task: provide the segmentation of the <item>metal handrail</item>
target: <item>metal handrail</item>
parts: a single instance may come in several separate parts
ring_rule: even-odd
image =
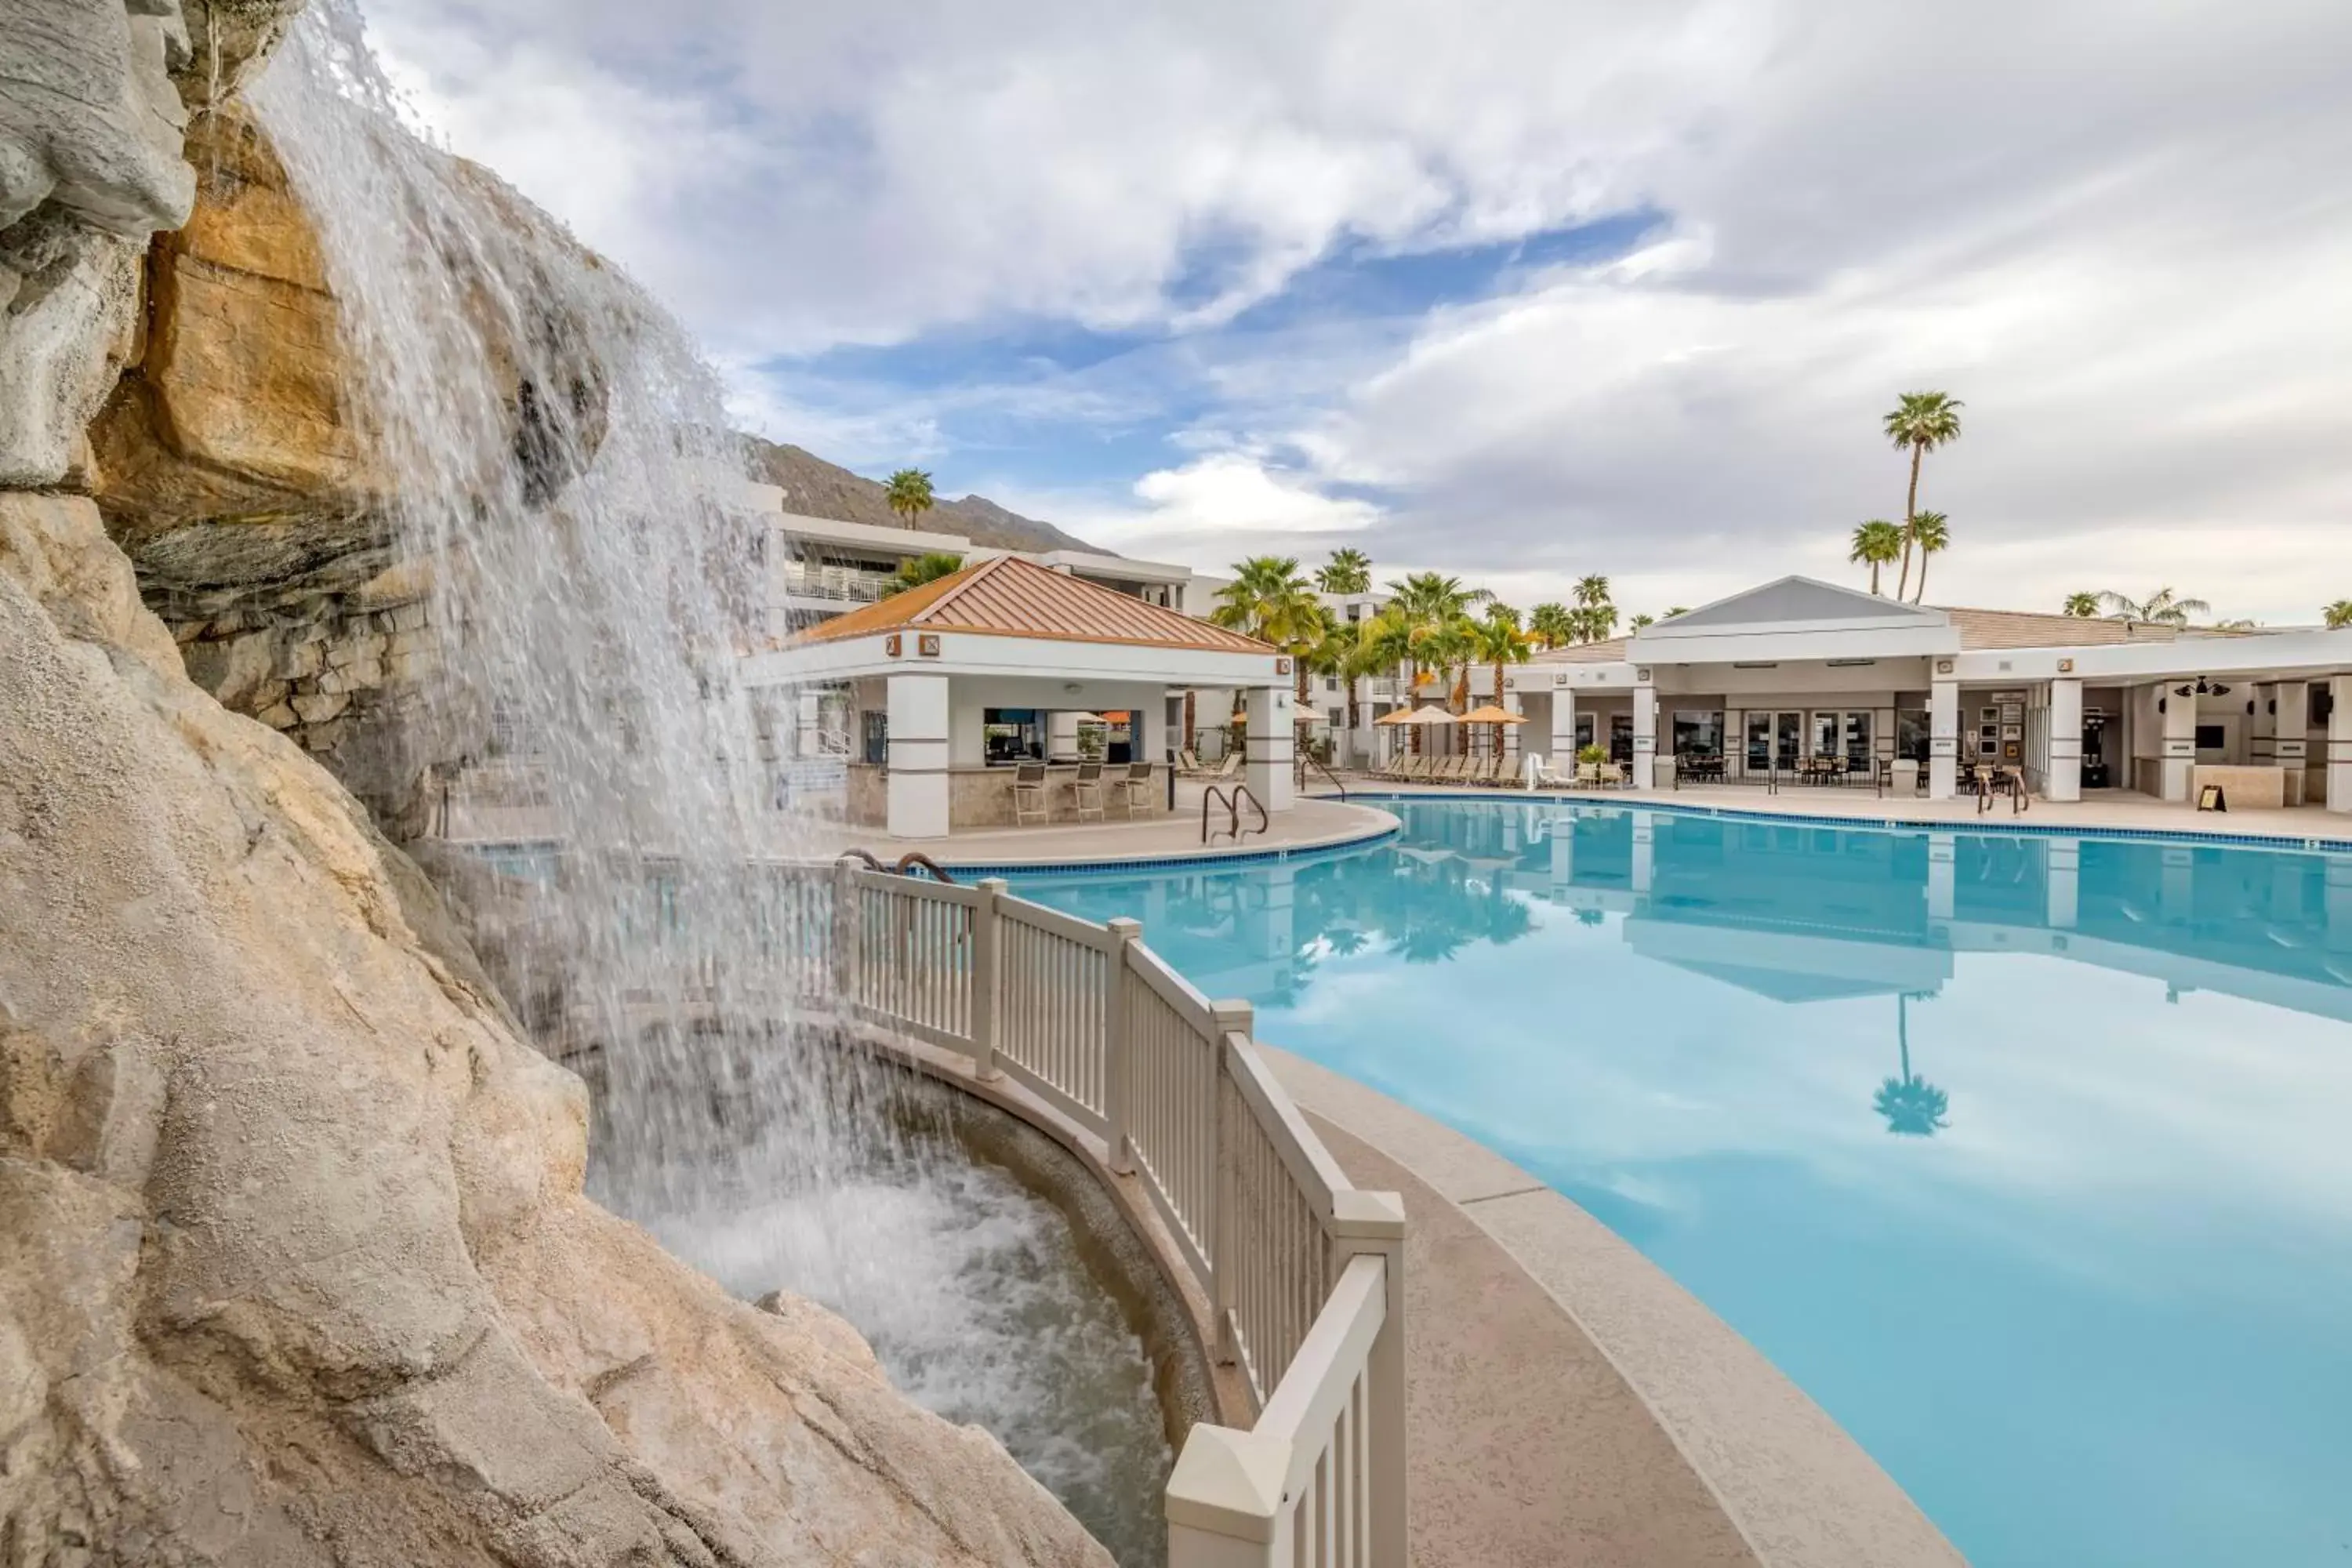
[[[932,879],[945,885],[957,885],[953,877],[928,855],[919,851],[909,851],[900,857],[895,868],[898,875],[911,876],[914,868],[919,868],[929,872]]]
[[[1263,837],[1270,831],[1270,817],[1262,803],[1244,783],[1236,783],[1233,787],[1234,810],[1238,827],[1239,804],[1244,800],[1258,813],[1259,824],[1255,830]],[[1246,837],[1246,830],[1235,832],[1235,843]]]
[[[1302,751],[1297,753],[1298,770],[1298,781],[1302,787],[1305,782],[1306,770],[1310,766],[1320,772],[1338,792],[1343,804],[1348,798],[1345,786],[1333,772],[1311,753]]]
[[[863,847],[853,847],[841,852],[836,858],[836,862],[854,860],[862,861],[867,868],[877,872],[887,874],[892,870],[891,867]]]

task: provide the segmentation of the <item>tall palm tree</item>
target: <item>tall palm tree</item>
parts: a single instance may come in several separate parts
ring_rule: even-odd
[[[1612,604],[1604,601],[1598,604],[1580,606],[1574,613],[1578,621],[1580,641],[1593,642],[1604,640],[1612,635],[1619,614],[1617,607]]]
[[[1529,616],[1528,627],[1531,636],[1546,648],[1553,648],[1575,641],[1576,625],[1571,613],[1565,605],[1557,602],[1546,602],[1536,606]]]
[[[953,552],[933,552],[902,562],[894,577],[883,591],[887,596],[927,584],[961,570],[963,563],[961,555]]]
[[[1965,405],[1942,392],[1929,391],[1900,394],[1897,407],[1884,416],[1883,429],[1895,447],[1910,451],[1910,478],[1904,517],[1906,526],[1916,515],[1921,465],[1926,453],[1956,441],[1961,434],[1960,410]],[[1911,542],[1906,540],[1902,560],[1903,569],[1898,584],[1897,600],[1907,594]]]
[[[1292,656],[1298,703],[1303,710],[1307,693],[1307,656],[1328,634],[1329,618],[1308,581],[1300,574],[1297,559],[1267,555],[1250,558],[1234,565],[1234,580],[1219,592],[1209,618],[1213,624],[1244,632]]]
[[[1370,591],[1371,563],[1361,550],[1344,547],[1332,552],[1327,563],[1316,571],[1316,585],[1322,592],[1336,595],[1361,595]]]
[[[2324,607],[2323,612],[2324,625],[2330,629],[2342,629],[2352,626],[2352,599],[2339,599]]]
[[[1929,557],[1949,547],[1950,538],[1946,514],[1929,510],[1913,515],[1906,531],[1907,538],[1919,551],[1919,579],[1912,599],[1914,603],[1923,602]]]
[[[2107,618],[2124,621],[2127,626],[2134,624],[2161,625],[2185,628],[2194,615],[2211,614],[2211,605],[2201,599],[2178,597],[2171,586],[2158,588],[2145,600],[2135,600],[2118,592],[2102,591],[2097,599],[2111,609]]]
[[[1608,604],[1611,600],[1611,586],[1609,577],[1595,574],[1580,578],[1573,586],[1572,595],[1578,605],[1588,608]]]
[[[1881,569],[1885,564],[1893,563],[1902,553],[1905,540],[1904,530],[1898,525],[1886,520],[1871,520],[1856,526],[1851,537],[1849,561],[1870,567],[1870,592],[1874,595],[1881,594]]]
[[[1949,1099],[1944,1090],[1912,1074],[1908,1053],[1907,1014],[1908,993],[1898,994],[1898,1032],[1901,1058],[1901,1077],[1884,1079],[1874,1099],[1874,1110],[1886,1121],[1889,1132],[1909,1136],[1930,1136],[1949,1125],[1945,1119]]]
[[[2077,618],[2095,618],[2100,614],[2101,595],[2095,592],[2076,592],[2066,595],[2063,606],[2063,613],[2068,616]]]
[[[1472,623],[1468,639],[1475,658],[1493,667],[1495,700],[1499,704],[1503,695],[1506,665],[1528,663],[1533,652],[1533,644],[1518,626],[1517,612],[1503,605],[1491,605],[1486,618]]]
[[[1645,613],[1638,613],[1629,618],[1628,625],[1629,632],[1638,632],[1656,623],[1656,617]]]
[[[1673,605],[1669,607],[1665,613],[1665,618],[1671,618],[1690,613],[1690,606]]]
[[[931,474],[908,467],[894,472],[886,483],[886,504],[909,527],[914,527],[919,515],[934,508],[935,499]]]

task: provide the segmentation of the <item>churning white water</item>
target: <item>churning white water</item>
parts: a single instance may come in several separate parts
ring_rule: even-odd
[[[432,148],[408,130],[351,0],[313,0],[250,99],[314,225],[345,338],[345,410],[375,456],[367,489],[405,556],[428,564],[441,657],[407,722],[380,738],[367,788],[390,818],[454,770],[513,757],[558,852],[520,887],[529,917],[509,926],[508,972],[528,966],[554,998],[541,1033],[593,1061],[604,1090],[593,1182],[598,1195],[747,1297],[783,1286],[825,1300],[864,1328],[910,1394],[957,1418],[986,1424],[1092,1524],[1157,1515],[1156,1482],[1106,1454],[1123,1444],[1164,1470],[1164,1448],[1136,1339],[1086,1277],[1059,1218],[1000,1176],[908,1152],[872,1106],[886,1093],[778,1045],[760,934],[773,928],[752,859],[793,849],[796,822],[770,805],[757,699],[736,679],[738,655],[766,632],[761,539],[717,381],[680,327],[640,289],[493,178]]]

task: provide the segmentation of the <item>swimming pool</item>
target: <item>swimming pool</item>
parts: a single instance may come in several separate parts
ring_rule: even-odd
[[[1549,802],[1398,801],[1398,839],[1328,858],[1212,870],[1019,879],[1017,891],[1090,918],[1138,917],[1151,945],[1210,995],[1254,1002],[1261,1037],[1367,1082],[1496,1149],[1591,1210],[1742,1332],[1853,1434],[1977,1564],[2337,1564],[2352,1559],[2352,861],[2351,858],[2136,841],[1851,829]]]

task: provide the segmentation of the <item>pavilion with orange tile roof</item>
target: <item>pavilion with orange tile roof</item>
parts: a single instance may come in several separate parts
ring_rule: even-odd
[[[1248,718],[1244,780],[1270,813],[1289,809],[1293,796],[1293,676],[1288,657],[1249,637],[1016,556],[997,556],[780,639],[747,660],[746,679],[755,687],[835,687],[848,690],[857,752],[849,762],[850,815],[900,838],[944,837],[955,829],[1013,826],[1013,778],[1019,761],[1047,763],[1049,808],[1066,821],[1081,725],[1096,716],[1126,714],[1130,763],[1169,767],[1169,701],[1185,689],[1243,691]],[[1163,798],[1164,774],[1135,795]]]

